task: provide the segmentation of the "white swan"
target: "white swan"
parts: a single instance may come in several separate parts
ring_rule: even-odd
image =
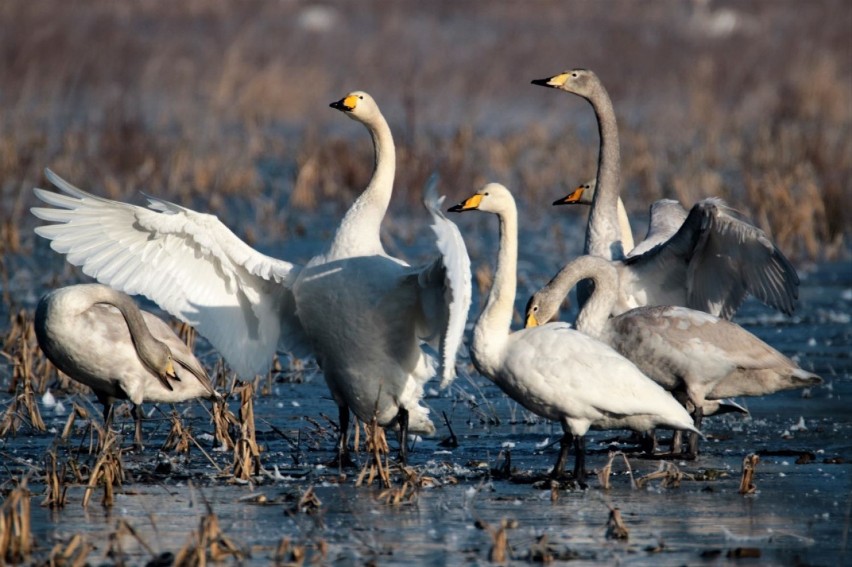
[[[141,311],[130,297],[105,286],[96,284],[83,284],[58,289],[43,296],[37,306],[34,325],[39,346],[54,365],[71,378],[91,388],[104,408],[104,420],[108,428],[112,418],[111,405],[117,400],[130,400],[134,406],[132,412],[136,422],[135,442],[138,447],[142,445],[142,433],[140,405],[144,402],[181,402],[201,397],[213,400],[219,399],[203,367],[186,344],[162,320],[150,313]]]
[[[686,222],[672,238],[680,238],[654,247],[644,254],[633,254],[625,262],[626,269],[619,281],[622,288],[620,295],[627,303],[616,302],[614,316],[627,309],[647,305],[683,305],[726,318],[731,317],[749,293],[768,305],[790,315],[798,294],[798,276],[790,263],[761,230],[734,217],[721,201],[704,199],[693,207],[715,207],[712,216],[703,216],[707,224],[691,225],[686,233],[681,233]],[[593,106],[599,126],[600,142],[597,182],[587,227],[585,253],[620,262],[626,254],[619,227],[617,204],[620,188],[620,155],[617,124],[610,98],[597,76],[591,70],[575,69],[546,79],[534,80],[533,84],[556,88],[585,98]],[[582,284],[578,289],[581,305],[590,293],[588,286]]]
[[[517,244],[517,213],[513,195],[503,186],[492,182],[461,204],[452,207],[450,211],[480,210],[495,213],[500,219],[499,253],[493,283],[485,307],[475,325],[471,350],[473,362],[479,372],[496,383],[504,392],[533,413],[560,423],[564,431],[559,457],[551,474],[558,476],[563,469],[569,447],[573,441],[577,452],[574,473],[581,482],[585,473],[583,437],[590,427],[606,429],[625,428],[644,431],[659,425],[695,431],[688,413],[671,395],[644,375],[635,365],[606,345],[562,323],[556,323],[514,332],[510,330],[516,288]]]
[[[534,327],[541,321],[547,321],[556,314],[559,305],[570,288],[583,279],[591,279],[594,283],[594,292],[577,316],[577,329],[609,345],[634,363],[648,376],[668,390],[684,390],[688,399],[695,407],[695,427],[699,427],[707,401],[730,397],[762,395],[785,389],[813,386],[823,382],[818,376],[802,369],[791,360],[740,326],[707,313],[678,306],[660,306],[636,308],[612,318],[608,317],[618,294],[618,273],[611,262],[592,256],[582,256],[568,264],[545,286],[533,295],[526,308],[527,326]],[[697,438],[691,439],[689,454],[697,455]]]
[[[378,232],[390,198],[395,167],[394,148],[389,128],[370,95],[355,91],[332,105],[367,126],[376,151],[375,170],[370,184],[346,214],[327,253],[313,259],[305,267],[263,255],[245,244],[215,217],[149,197],[151,210],[98,197],[72,186],[48,170],[46,175],[65,195],[35,188],[37,197],[56,208],[32,208],[33,215],[55,224],[38,227],[36,233],[51,240],[51,247],[89,275],[114,288],[144,295],[174,316],[195,326],[242,376],[266,372],[277,347],[300,356],[316,355],[341,412],[341,443],[344,451],[349,407],[368,422],[377,411],[380,424],[386,425],[412,411],[412,431],[428,433],[434,428],[419,403],[423,381],[436,373],[419,347],[422,340],[439,350],[438,370],[444,386],[452,380],[470,298],[469,260],[458,230],[438,209],[439,200],[430,194],[427,201],[440,254],[433,263],[414,269],[384,253]]]

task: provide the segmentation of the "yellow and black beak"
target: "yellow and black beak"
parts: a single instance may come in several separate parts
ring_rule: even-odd
[[[477,209],[479,206],[483,196],[477,193],[459,204],[453,206],[448,209],[448,212],[460,212]]]
[[[553,202],[553,205],[559,205],[574,204],[579,203],[582,197],[584,190],[583,186],[578,187],[571,193],[565,197],[557,200]]]
[[[167,363],[164,369],[164,373],[168,378],[180,381],[175,371],[172,359],[170,358]]]
[[[529,313],[527,316],[525,323],[525,328],[527,328],[539,326],[539,323],[534,313]]]
[[[357,95],[349,95],[338,101],[330,103],[329,107],[345,112],[352,112],[356,108],[358,99]]]
[[[569,73],[561,73],[561,74],[551,77],[543,79],[532,80],[531,82],[532,84],[542,86],[554,88],[558,88],[564,85],[567,80]]]

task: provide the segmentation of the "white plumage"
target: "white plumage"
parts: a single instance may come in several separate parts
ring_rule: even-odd
[[[560,475],[572,440],[577,450],[575,477],[582,480],[584,474],[582,440],[589,428],[629,428],[642,431],[661,425],[693,431],[692,421],[685,409],[667,392],[647,377],[632,363],[605,344],[561,323],[551,324],[511,333],[510,328],[516,289],[517,245],[517,214],[514,199],[504,186],[491,183],[450,211],[480,210],[494,213],[500,218],[500,248],[494,280],[486,305],[475,326],[471,354],[476,368],[527,409],[545,418],[560,422],[564,431],[559,458],[553,471],[553,475]]]

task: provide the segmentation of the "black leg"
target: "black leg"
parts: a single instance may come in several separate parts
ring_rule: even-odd
[[[682,452],[682,442],[683,434],[681,430],[675,430],[672,437],[670,451],[671,455],[676,455]]]
[[[551,472],[551,478],[555,480],[561,478],[564,474],[565,464],[566,464],[570,448],[573,442],[574,436],[565,424],[562,424],[563,435],[560,441],[560,451],[556,462]]]
[[[339,433],[336,450],[337,454],[335,458],[328,465],[332,467],[343,468],[354,468],[355,464],[349,453],[348,445],[349,421],[350,421],[349,408],[345,405],[338,406],[339,414]]]
[[[400,462],[403,466],[407,465],[407,442],[409,422],[409,413],[407,409],[400,407],[397,417],[397,420],[399,428],[399,458]]]
[[[134,446],[139,451],[143,450],[142,437],[142,414],[141,405],[133,404],[131,412],[135,422]]]
[[[688,439],[688,457],[692,459],[697,458],[698,454],[698,434],[690,431]],[[695,427],[700,430],[703,417],[703,408],[699,405],[697,405],[693,414]]]
[[[574,436],[575,456],[575,461],[574,476],[576,481],[581,487],[585,487],[585,478],[586,474],[585,465],[585,436]]]
[[[642,433],[641,440],[642,438],[641,444],[643,451],[646,455],[654,455],[657,451],[657,440],[655,432],[656,430],[652,429]]]

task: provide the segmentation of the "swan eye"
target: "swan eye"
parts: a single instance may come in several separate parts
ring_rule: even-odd
[[[485,192],[484,194],[483,192],[483,196],[489,196],[490,193],[489,192]]]
[[[363,98],[363,95],[359,95],[359,99],[363,100],[364,96]]]
[[[540,308],[536,305],[534,305],[532,310],[533,312],[537,312],[539,309]]]
[[[577,72],[573,72],[572,75],[572,77],[576,78],[577,76],[578,78],[578,74]]]

